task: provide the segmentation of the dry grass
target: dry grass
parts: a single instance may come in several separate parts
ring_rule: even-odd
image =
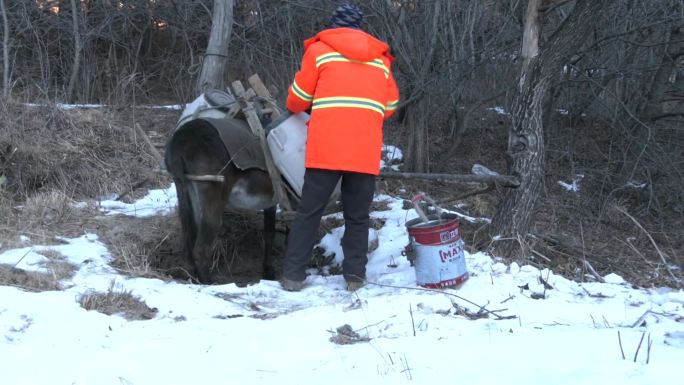
[[[34,243],[52,243],[55,235],[68,236],[82,234],[84,229],[92,227],[91,223],[96,214],[93,207],[75,208],[75,201],[96,200],[107,194],[128,192],[139,181],[148,180],[148,186],[168,185],[169,180],[155,172],[158,167],[142,139],[138,138],[133,128],[137,122],[144,127],[172,129],[178,112],[159,110],[152,114],[137,113],[133,110],[119,111],[108,109],[61,109],[54,106],[31,107],[10,103],[0,103],[0,119],[5,123],[0,131],[0,177],[3,181],[0,185],[0,248],[17,247],[19,234],[29,236]]]
[[[62,254],[54,250],[48,249],[39,251],[40,254],[47,258],[47,260],[40,263],[39,265],[47,270],[49,275],[51,276],[53,280],[58,281],[69,279],[73,276],[78,269],[76,265],[68,261]]]
[[[344,225],[344,219],[340,217],[333,216],[329,216],[321,220],[320,228],[318,234],[318,238],[322,238],[326,234],[332,233],[332,230],[336,228]]]
[[[382,201],[373,201],[371,204],[370,210],[371,212],[376,211],[387,211],[390,209],[389,206],[389,201],[384,200]]]
[[[148,219],[109,217],[102,216],[93,204],[76,206],[76,202],[96,201],[106,194],[131,192],[131,187],[145,180],[145,185],[127,195],[126,199],[132,199],[145,193],[147,187],[168,186],[170,180],[155,171],[159,168],[142,139],[138,137],[133,127],[137,123],[144,129],[154,129],[162,138],[173,128],[178,115],[177,111],[155,110],[153,114],[133,110],[119,111],[108,109],[60,109],[55,106],[29,107],[17,104],[0,103],[0,118],[6,123],[0,133],[0,251],[25,245],[20,236],[27,236],[33,244],[50,244],[61,243],[55,236],[78,236],[88,231],[96,233],[107,240],[116,259],[116,267],[135,275],[153,274],[149,257],[168,250],[167,240],[176,238],[177,221],[175,217]]]
[[[113,110],[95,109],[74,109],[66,110],[55,107],[27,107],[20,105],[2,105],[0,116],[7,117],[6,129],[0,130],[0,173],[6,177],[5,191],[15,199],[26,198],[36,192],[54,189],[61,191],[66,195],[77,198],[94,198],[107,194],[126,191],[135,184],[149,177],[158,165],[148,153],[144,143],[134,132],[134,122],[122,120],[130,117],[133,112],[117,113]]]
[[[115,289],[113,281],[107,292],[89,292],[82,295],[79,300],[80,305],[87,310],[94,310],[104,314],[111,315],[118,314],[128,320],[148,320],[154,318],[158,310],[155,308],[151,308],[145,304],[142,300],[135,296],[129,291]]]
[[[101,240],[107,245],[114,258],[111,265],[127,275],[163,277],[171,267],[184,266],[181,258],[180,231],[180,224],[175,215],[144,218],[119,216],[101,217],[98,222],[99,224],[97,232],[101,235]]]
[[[632,222],[630,218],[619,212],[625,208],[618,204],[607,206],[601,214],[597,215],[578,203],[571,205],[557,204],[564,199],[557,197],[553,199],[556,205],[551,205],[548,198],[543,199],[537,218],[537,222],[534,231],[538,238],[530,238],[526,246],[540,254],[536,260],[540,264],[577,281],[593,280],[591,267],[603,276],[612,272],[620,275],[633,284],[640,287],[668,286],[677,287],[681,284],[684,262],[684,257],[681,252],[681,246],[674,245],[672,241],[679,237],[676,233],[662,229],[658,231],[648,231]],[[550,261],[546,261],[542,258],[547,257]]]
[[[55,280],[52,274],[40,272],[31,272],[16,268],[10,265],[4,264],[0,264],[0,285],[17,287],[27,291],[37,292],[62,290],[62,288],[57,280]]]
[[[62,290],[61,281],[72,277],[77,269],[77,266],[65,260],[64,256],[53,250],[47,250],[39,252],[48,259],[39,265],[48,271],[46,272],[35,272],[22,270],[6,264],[0,264],[0,285],[17,287],[24,290],[36,292]]]
[[[3,248],[19,246],[19,235],[28,236],[34,243],[49,244],[57,242],[53,236],[58,235],[65,236],[81,234],[84,228],[94,215],[94,207],[82,206],[77,206],[74,200],[59,190],[51,190],[36,193],[27,197],[23,204],[13,206],[7,200],[0,210],[6,214],[0,224],[0,242]]]

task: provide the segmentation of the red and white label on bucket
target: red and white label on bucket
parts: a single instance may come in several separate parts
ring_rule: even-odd
[[[460,239],[456,242],[452,243],[448,245],[444,245],[438,250],[440,259],[442,263],[453,262],[458,258],[462,258],[464,254],[464,242]]]
[[[449,242],[455,239],[460,238],[459,229],[460,228],[456,228],[451,230],[440,232],[439,236],[440,238],[441,243],[444,243]]]
[[[417,284],[424,287],[441,288],[458,285],[468,278],[468,274],[465,261],[463,240],[459,239],[454,242],[438,245],[433,245],[415,244],[416,257],[415,264],[415,268]]]

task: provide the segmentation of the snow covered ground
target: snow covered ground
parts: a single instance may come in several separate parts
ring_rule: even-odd
[[[401,252],[408,241],[405,224],[416,213],[402,209],[402,200],[379,194],[375,200],[387,201],[389,210],[371,213],[386,222],[378,232],[379,247],[369,256],[368,279],[372,283],[353,294],[345,291],[343,277],[310,275],[303,292],[284,292],[275,281],[263,281],[249,287],[193,285],[122,276],[108,265],[112,255],[95,234],[84,234],[56,246],[33,245],[0,253],[0,262],[28,270],[40,270],[47,250],[55,250],[80,267],[74,277],[64,282],[64,291],[27,292],[15,287],[0,286],[0,384],[138,385],[145,384],[376,384],[380,383],[453,384],[681,384],[684,359],[684,292],[665,288],[649,290],[634,289],[615,274],[606,277],[607,283],[578,283],[528,265],[505,265],[482,253],[465,255],[471,277],[459,290],[421,290],[415,283],[415,272]],[[131,292],[159,311],[152,320],[134,321],[82,309],[78,297],[92,290],[105,292],[111,287]],[[174,203],[173,189],[152,191],[148,197],[131,205],[102,202],[103,211],[140,215],[167,215]],[[354,344],[337,344],[330,340],[342,325],[349,325],[358,335]],[[340,228],[327,235],[322,244],[339,255]],[[495,313],[486,318],[470,317],[480,312],[480,305]]]

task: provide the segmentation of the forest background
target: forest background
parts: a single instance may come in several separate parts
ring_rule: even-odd
[[[520,189],[481,185],[457,185],[444,182],[380,181],[383,189],[398,194],[425,191],[473,216],[493,219],[492,223],[463,224],[470,248],[495,250],[497,255],[547,266],[579,280],[615,271],[636,285],[681,286],[684,243],[684,133],[684,3],[680,0],[561,1],[557,0],[360,0],[369,32],[389,43],[396,60],[393,70],[403,96],[398,115],[386,125],[386,142],[404,150],[402,171],[465,174],[476,164],[521,178]],[[169,182],[165,176],[151,176],[157,164],[133,129],[140,126],[152,137],[166,138],[180,112],[144,106],[187,103],[197,96],[203,63],[210,58],[226,62],[222,86],[257,72],[282,104],[303,52],[302,41],[325,27],[338,1],[234,0],[0,0],[2,60],[2,98],[0,102],[0,204],[1,248],[12,246],[18,233],[46,234],[47,229],[79,224],[69,214],[67,202]],[[146,255],[148,267],[169,233],[147,223],[149,240],[133,252],[120,243],[119,252]],[[210,52],[207,46],[218,2],[230,34],[226,51]],[[95,110],[64,110],[59,103],[98,104],[106,107]]]

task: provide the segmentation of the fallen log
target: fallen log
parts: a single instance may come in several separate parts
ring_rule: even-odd
[[[516,188],[520,186],[520,182],[517,177],[506,175],[486,175],[464,174],[427,173],[395,172],[388,172],[382,171],[379,175],[380,178],[405,179],[414,179],[439,180],[452,182],[473,183],[493,183],[505,187]]]

